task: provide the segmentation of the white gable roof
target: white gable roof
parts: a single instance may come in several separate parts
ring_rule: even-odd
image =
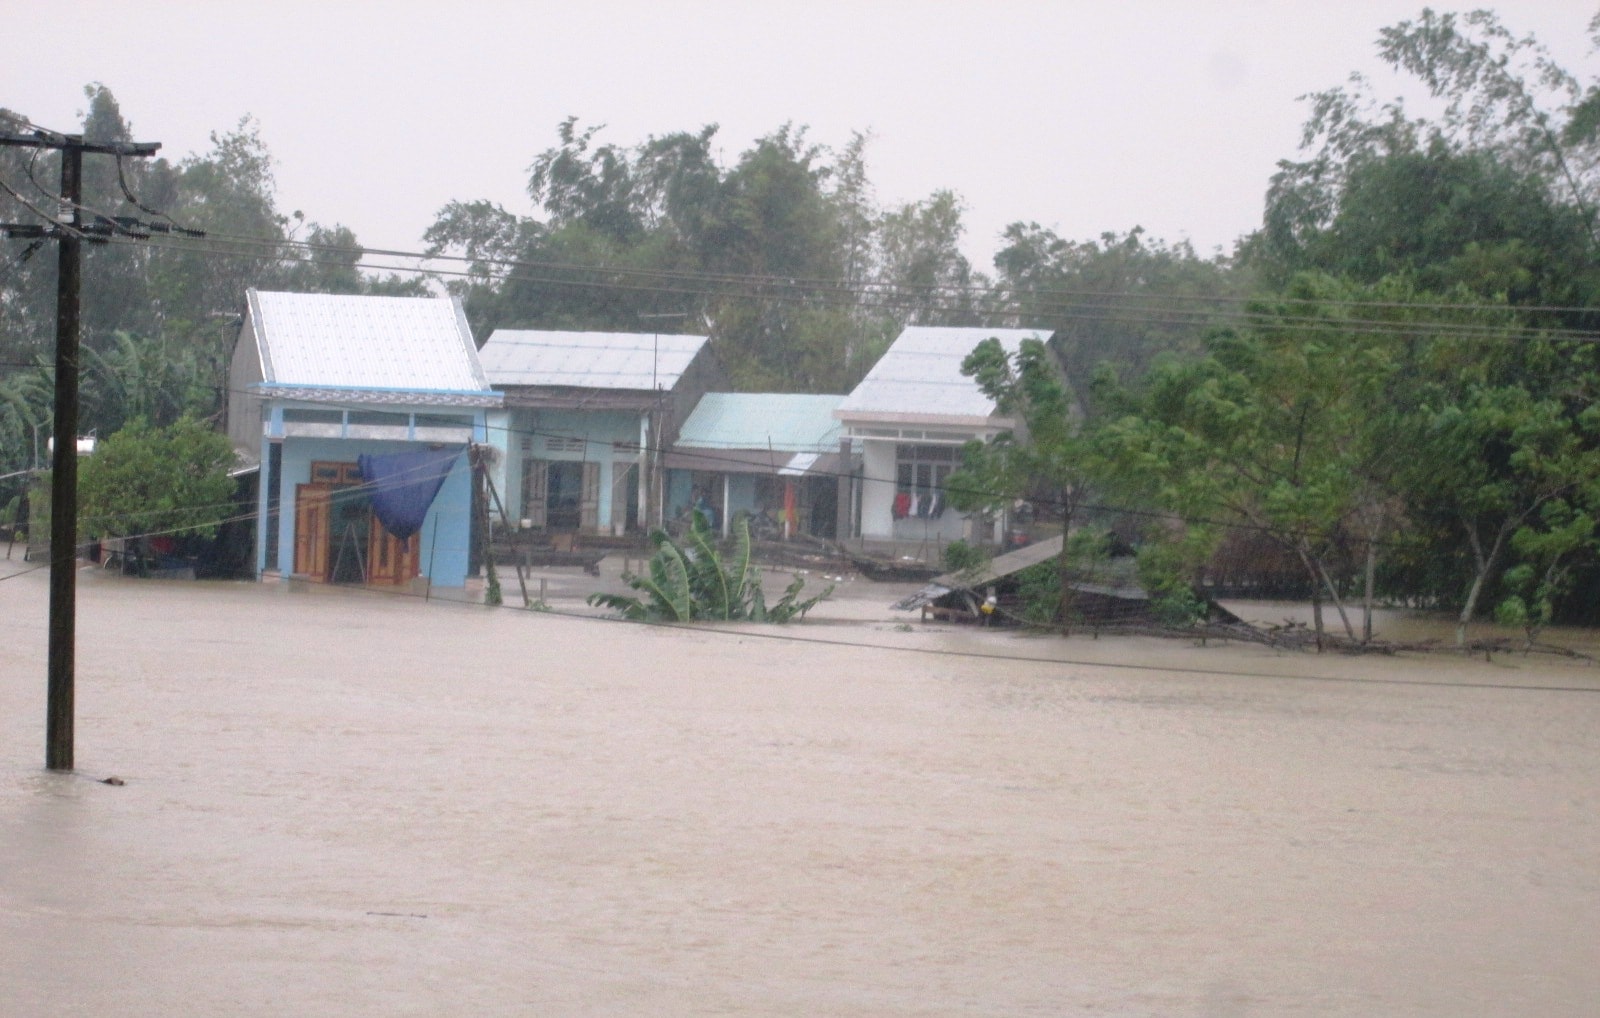
[[[705,336],[641,333],[587,332],[498,329],[492,334],[479,353],[490,383],[497,387],[549,386],[650,391],[673,389],[707,341]]]
[[[262,385],[273,388],[296,387],[354,390],[403,390],[413,392],[488,393],[490,389],[459,302],[455,299],[316,294],[251,290],[246,295],[262,369]]]
[[[951,421],[989,418],[994,412],[994,403],[981,392],[974,380],[961,373],[961,362],[983,341],[994,336],[1008,353],[1015,353],[1024,338],[1048,340],[1049,330],[908,326],[839,407],[836,415],[843,420],[893,420]]]

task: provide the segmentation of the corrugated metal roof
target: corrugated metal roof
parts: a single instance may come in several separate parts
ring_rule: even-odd
[[[247,298],[262,359],[263,380],[266,385],[465,393],[490,391],[459,302],[454,299],[293,293],[249,290]]]
[[[789,453],[817,453],[838,450],[841,425],[833,413],[844,397],[836,395],[786,394],[706,393],[683,424],[675,444],[679,448],[712,449],[753,449]]]
[[[705,336],[666,334],[520,330],[496,329],[479,353],[490,383],[497,387],[524,386],[560,386],[599,389],[672,390],[707,341]]]
[[[1038,564],[1060,556],[1064,541],[1062,536],[1058,535],[993,558],[979,569],[967,572],[957,571],[936,577],[920,590],[891,606],[900,610],[912,610],[936,600],[951,592],[961,590],[975,591]],[[1075,579],[1069,584],[1074,591],[1137,601],[1148,601],[1149,594],[1136,583],[1095,583],[1082,579]]]
[[[994,411],[994,404],[979,389],[973,380],[961,374],[961,363],[981,341],[994,336],[1008,352],[1015,352],[1024,338],[1049,339],[1049,330],[908,326],[838,408],[839,416],[847,418],[855,414],[935,414],[947,417],[988,418]]]

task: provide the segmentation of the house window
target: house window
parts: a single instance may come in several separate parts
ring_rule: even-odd
[[[472,427],[471,418],[454,415],[422,413],[414,414],[413,423],[416,428],[451,428],[456,429]]]
[[[580,437],[551,435],[546,437],[545,442],[546,451],[551,454],[560,453],[584,453],[586,449],[586,441]]]
[[[892,510],[896,518],[937,516],[943,513],[945,499],[944,487],[948,476],[958,466],[959,450],[956,446],[899,444],[896,448],[896,493]]]
[[[410,424],[409,414],[385,411],[353,410],[349,412],[348,423],[353,426],[382,426],[400,428],[408,428]]]
[[[315,461],[311,464],[310,480],[314,483],[357,485],[363,482],[357,462]]]
[[[299,408],[288,408],[283,411],[283,422],[288,423],[306,423],[342,425],[344,420],[343,411]]]

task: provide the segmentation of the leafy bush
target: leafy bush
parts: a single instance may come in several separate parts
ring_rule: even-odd
[[[1059,620],[1063,601],[1063,589],[1060,584],[1058,563],[1054,559],[1029,566],[1016,574],[1023,623],[1038,626],[1052,626]]]
[[[1496,606],[1494,614],[1497,623],[1506,627],[1523,629],[1527,646],[1532,647],[1545,627],[1551,622],[1554,614],[1554,596],[1556,584],[1535,576],[1534,568],[1524,563],[1505,571],[1501,582],[1511,592]]]
[[[166,428],[152,427],[140,418],[100,442],[94,454],[84,459],[79,468],[79,522],[86,538],[123,537],[180,533],[202,538],[214,537],[220,524],[232,513],[233,480],[227,475],[235,458],[228,438],[185,416]]]
[[[1200,622],[1206,616],[1207,604],[1187,586],[1176,586],[1152,597],[1151,606],[1153,616],[1159,624],[1175,628],[1189,628]]]
[[[726,560],[715,544],[707,515],[696,510],[681,544],[663,530],[652,531],[650,538],[657,550],[650,560],[646,575],[624,574],[625,581],[643,597],[596,592],[587,599],[590,605],[610,607],[629,619],[654,621],[731,620],[783,623],[802,616],[833,590],[831,585],[819,594],[803,601],[797,599],[805,581],[797,576],[776,604],[767,605],[757,570],[751,564],[748,518],[742,516],[733,521],[733,548]]]
[[[990,561],[990,557],[983,549],[975,547],[961,538],[946,545],[943,554],[943,563],[948,572],[976,572]]]
[[[1180,542],[1153,542],[1141,548],[1137,560],[1138,578],[1150,597],[1152,613],[1159,624],[1179,628],[1192,627],[1206,617],[1207,603],[1196,594],[1189,580],[1197,560],[1195,548]]]

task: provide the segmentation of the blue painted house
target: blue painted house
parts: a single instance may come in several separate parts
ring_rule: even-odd
[[[242,457],[259,465],[255,570],[257,577],[300,577],[315,582],[393,586],[424,578],[436,587],[464,587],[469,568],[473,500],[468,448],[487,439],[487,413],[502,402],[487,382],[459,300],[252,291],[230,368],[228,434]]]

